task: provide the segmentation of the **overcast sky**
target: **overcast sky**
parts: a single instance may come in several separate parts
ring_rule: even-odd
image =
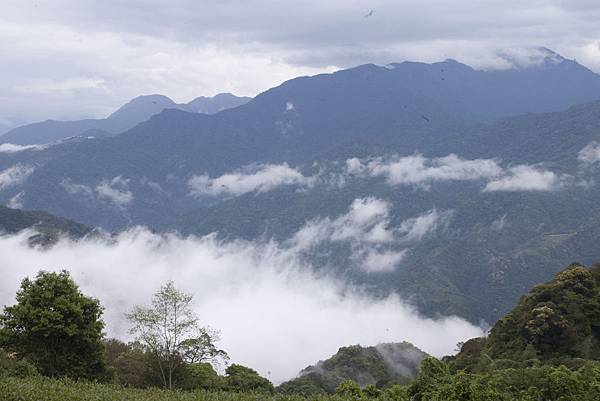
[[[498,53],[530,46],[546,46],[600,73],[600,2],[596,0],[453,0],[302,0],[101,0],[3,0],[0,16],[0,127],[49,118],[64,119],[105,116],[130,99],[141,94],[161,93],[181,102],[200,96],[227,91],[240,95],[254,95],[289,78],[366,63],[385,64],[404,60],[435,61],[453,58],[479,68],[506,67]]]

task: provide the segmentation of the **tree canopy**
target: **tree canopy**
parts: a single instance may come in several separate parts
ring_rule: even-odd
[[[218,339],[219,333],[206,327],[201,326],[198,318],[191,307],[193,296],[178,290],[173,282],[169,281],[161,287],[154,295],[150,306],[135,306],[127,316],[132,325],[131,332],[136,338],[153,356],[158,366],[163,386],[167,388],[173,388],[177,371],[186,363],[196,363],[228,360],[228,356],[224,351],[217,348],[215,344]]]
[[[101,379],[105,378],[106,368],[103,356],[103,346],[102,341],[104,324],[101,318],[103,311],[99,300],[83,295],[67,271],[55,272],[40,271],[34,280],[26,278],[22,281],[20,289],[16,295],[17,304],[5,307],[0,317],[0,347],[22,359],[30,360],[41,374],[54,377]]]

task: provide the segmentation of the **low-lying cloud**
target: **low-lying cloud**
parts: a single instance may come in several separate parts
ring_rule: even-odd
[[[253,367],[276,382],[291,378],[301,369],[336,352],[339,346],[358,343],[369,345],[384,342],[407,340],[435,356],[451,353],[456,343],[483,333],[480,329],[456,317],[430,319],[421,317],[414,309],[396,296],[375,298],[334,278],[315,275],[313,269],[299,258],[296,252],[272,242],[221,242],[214,236],[183,238],[173,235],[156,235],[140,229],[123,233],[114,241],[88,239],[78,242],[63,240],[47,251],[27,246],[27,234],[0,237],[0,262],[3,278],[0,282],[0,304],[11,304],[21,278],[34,275],[40,269],[53,270],[68,269],[85,293],[99,298],[104,306],[107,335],[127,339],[128,325],[122,315],[135,304],[148,302],[153,292],[164,282],[171,279],[183,290],[194,294],[195,309],[203,323],[222,330],[221,346],[229,352],[233,362]]]
[[[505,191],[509,192],[520,191],[552,191],[560,188],[564,183],[564,179],[556,173],[536,167],[523,165],[510,168],[505,176],[490,182],[484,187],[484,192]]]
[[[288,242],[295,251],[301,253],[311,251],[324,244],[344,241],[350,243],[352,251],[352,258],[358,267],[368,272],[377,273],[393,271],[408,252],[408,246],[433,232],[439,225],[446,224],[451,215],[450,211],[440,212],[434,209],[414,218],[403,221],[399,227],[391,227],[390,215],[392,206],[389,202],[373,197],[355,199],[351,204],[347,213],[341,215],[334,219],[328,218],[318,218],[304,225]]]
[[[202,196],[239,195],[250,192],[265,192],[281,186],[297,185],[302,186],[311,185],[312,181],[311,177],[306,177],[298,170],[290,167],[285,163],[281,165],[268,164],[266,165],[256,165],[250,166],[236,172],[228,173],[215,178],[212,178],[207,175],[197,175],[192,177],[188,182],[191,196]]]
[[[593,141],[581,150],[578,154],[578,160],[584,163],[591,164],[595,163],[600,162],[600,142]]]
[[[346,159],[346,174],[361,177],[383,177],[392,186],[410,185],[428,189],[436,182],[455,181],[488,181],[482,191],[486,192],[503,191],[552,191],[561,188],[568,178],[536,165],[518,165],[506,168],[502,167],[499,160],[493,159],[464,159],[454,154],[438,158],[427,158],[420,154],[408,156],[400,156],[396,155],[386,158],[380,157],[363,160],[356,158]],[[590,158],[591,150],[585,154]]]
[[[15,186],[21,184],[33,173],[34,169],[32,166],[26,165],[18,164],[0,172],[0,190],[3,190],[9,187]]]
[[[95,189],[96,192],[101,199],[107,200],[117,206],[122,207],[130,203],[134,198],[133,194],[129,189],[129,180],[125,179],[120,176],[117,176],[110,180],[103,180]]]
[[[347,170],[350,174],[378,176],[384,177],[392,185],[418,185],[427,187],[436,181],[458,181],[479,180],[499,176],[503,170],[496,160],[484,159],[466,160],[454,154],[439,158],[427,158],[419,154],[402,157],[395,155],[388,159],[376,158],[365,162],[356,158],[346,160]]]
[[[28,150],[40,150],[44,148],[44,146],[40,145],[20,145],[8,143],[4,143],[0,144],[0,153],[14,153],[23,151]]]

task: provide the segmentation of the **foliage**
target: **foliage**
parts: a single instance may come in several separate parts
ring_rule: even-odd
[[[61,379],[37,378],[25,379],[0,377],[0,401],[101,401],[242,401],[348,401],[347,396],[337,395],[317,395],[311,396],[276,394],[265,392],[239,392],[209,391],[203,390],[189,391],[158,389],[139,389],[127,388],[112,384],[100,384],[89,382],[77,382]],[[383,391],[377,398],[373,398],[361,392],[355,400],[366,401],[409,401],[405,391],[399,385]]]
[[[269,380],[260,376],[256,371],[250,368],[235,364],[231,364],[226,370],[226,385],[228,390],[236,392],[251,391],[269,392],[270,394],[274,390],[273,386]]]
[[[228,359],[227,354],[223,351],[216,348],[215,343],[218,339],[218,333],[200,326],[198,319],[191,308],[193,296],[177,290],[174,283],[170,281],[163,285],[153,297],[151,306],[137,306],[126,316],[132,324],[131,334],[137,335],[137,339],[150,352],[158,366],[164,388],[173,388],[177,371],[186,362],[195,363],[209,361]]]
[[[7,376],[23,378],[37,376],[38,374],[37,370],[35,366],[25,360],[21,359],[20,360],[13,357],[0,350],[0,377]]]
[[[25,359],[33,363],[41,374],[54,377],[84,378],[106,380],[106,371],[103,356],[102,332],[104,325],[101,319],[102,309],[98,300],[83,295],[66,270],[58,273],[40,271],[34,280],[24,279],[16,296],[16,305],[6,307],[0,317],[0,345],[7,351],[14,354],[18,359]]]
[[[199,389],[210,390],[220,390],[226,388],[227,380],[223,377],[218,375],[218,374],[210,363],[192,363],[184,365],[179,380],[178,387],[184,390],[195,390]]]
[[[380,344],[374,347],[363,347],[359,345],[341,347],[335,355],[325,361],[321,361],[316,365],[305,368],[297,378],[282,384],[278,390],[290,394],[297,393],[304,394],[327,393],[333,394],[341,383],[345,380],[353,380],[361,387],[372,385],[376,388],[382,388],[391,386],[395,384],[404,384],[415,378],[419,370],[420,361],[428,355],[406,341],[402,343],[388,343]]]
[[[411,400],[442,401],[568,401],[572,400],[589,401],[600,399],[600,362],[588,362],[578,370],[571,370],[564,366],[553,367],[548,365],[540,367],[496,370],[478,374],[471,374],[463,372],[451,374],[448,366],[442,361],[428,361],[428,367],[424,366],[418,378],[410,387]]]
[[[487,338],[473,339],[463,345],[460,353],[454,357],[448,358],[454,371],[479,372],[509,367],[522,368],[544,364],[558,365],[562,364],[576,368],[581,365],[581,361],[600,359],[600,266],[589,269],[575,263],[561,272],[550,282],[534,287],[528,295],[523,297],[514,309],[494,325]]]
[[[107,364],[114,370],[115,382],[124,386],[142,388],[154,386],[160,386],[162,383],[159,378],[159,373],[151,355],[145,351],[144,347],[139,343],[135,342],[127,344],[115,339],[109,339],[104,342],[105,346],[105,356]]]

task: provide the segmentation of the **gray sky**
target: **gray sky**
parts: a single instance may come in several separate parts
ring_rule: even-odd
[[[520,47],[545,46],[600,72],[600,3],[596,0],[498,0],[426,0],[414,1],[392,0],[217,0],[3,0],[0,21],[0,127],[49,118],[64,119],[105,116],[131,98],[141,94],[162,93],[179,102],[188,101],[197,96],[229,91],[241,95],[253,95],[295,76],[318,73],[369,62],[379,64],[406,60],[435,61],[452,58],[480,68],[505,68],[507,63],[498,56],[499,52],[521,53]],[[364,17],[372,9],[373,16]]]

